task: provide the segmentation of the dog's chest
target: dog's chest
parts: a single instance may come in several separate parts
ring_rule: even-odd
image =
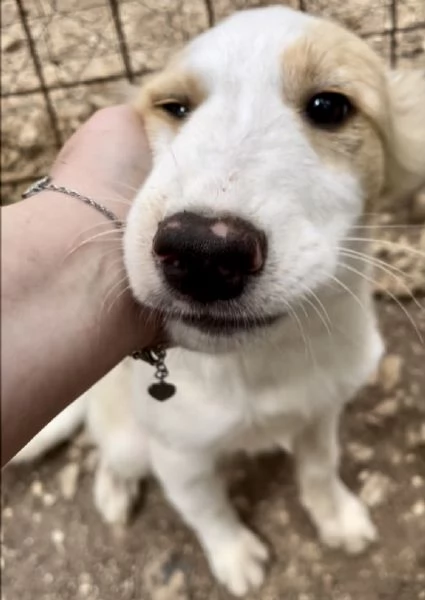
[[[169,371],[169,379],[176,387],[176,394],[166,402],[160,404],[144,393],[153,377],[152,369],[138,364],[136,382],[136,409],[148,430],[178,445],[196,447],[213,446],[230,449],[242,448],[255,450],[278,444],[284,444],[290,433],[293,434],[311,411],[311,398],[312,378],[300,363],[300,358],[294,355],[284,362],[273,355],[267,356],[249,357],[237,355],[218,356],[208,356],[178,351],[169,353],[167,364]]]

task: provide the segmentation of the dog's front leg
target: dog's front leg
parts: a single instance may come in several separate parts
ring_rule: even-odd
[[[334,548],[341,547],[350,553],[358,553],[364,550],[368,544],[376,539],[377,535],[376,530],[370,519],[367,509],[362,503],[345,485],[341,480],[338,473],[339,459],[338,428],[339,411],[326,413],[307,426],[298,437],[294,447],[301,496],[301,500],[317,528],[321,539],[327,545]]]
[[[193,528],[206,552],[211,568],[218,580],[228,588],[230,592],[237,596],[242,596],[252,588],[260,586],[264,578],[264,563],[269,555],[267,549],[257,536],[242,524],[228,499],[223,482],[217,474],[215,467],[215,459],[210,453],[200,452],[184,452],[167,447],[153,440],[151,448],[151,456],[154,470],[159,478],[169,499],[189,525]]]

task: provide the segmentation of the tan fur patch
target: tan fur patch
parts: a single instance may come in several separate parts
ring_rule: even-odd
[[[381,192],[384,182],[384,157],[381,133],[386,126],[388,116],[385,112],[385,100],[386,90],[385,69],[380,60],[368,46],[354,35],[333,23],[318,20],[301,39],[284,51],[283,59],[284,98],[295,110],[315,150],[324,161],[336,167],[356,172],[363,186],[367,202],[371,201]],[[356,108],[356,113],[342,126],[333,130],[324,130],[311,124],[303,113],[309,99],[314,95],[324,91],[341,92],[348,97]]]
[[[158,128],[166,126],[176,133],[179,129],[184,121],[176,119],[169,115],[159,106],[161,102],[168,101],[173,101],[180,102],[189,106],[191,110],[196,109],[203,101],[206,95],[199,80],[194,76],[178,67],[176,59],[165,70],[158,74],[153,76],[143,87],[139,96],[134,103],[135,108],[142,115],[149,136],[154,136]]]

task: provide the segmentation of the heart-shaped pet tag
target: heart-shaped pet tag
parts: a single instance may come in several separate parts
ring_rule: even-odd
[[[155,399],[161,402],[166,401],[174,395],[176,391],[176,387],[172,384],[162,381],[161,382],[155,383],[149,386],[148,391],[151,396]]]

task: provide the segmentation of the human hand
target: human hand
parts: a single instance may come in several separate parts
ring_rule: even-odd
[[[55,183],[76,189],[82,194],[90,196],[109,207],[119,218],[124,218],[134,197],[151,169],[151,155],[142,120],[130,105],[120,105],[102,109],[96,113],[74,133],[61,150],[51,170]]]
[[[106,206],[120,219],[125,220],[131,202],[147,176],[151,167],[151,155],[142,120],[130,105],[121,105],[100,110],[78,129],[66,143],[60,152],[51,170],[54,183],[77,190]],[[117,243],[116,231],[105,218],[90,207],[76,209],[74,205],[74,212],[78,209],[80,217],[83,211],[89,221],[85,222],[83,232],[87,231],[86,239],[92,238],[95,246],[95,238],[104,242],[109,240],[110,244],[98,244],[98,251],[105,255],[104,260],[111,267],[103,270],[109,274],[106,284],[114,293],[111,302],[116,298],[120,298],[118,306],[124,306],[126,330],[131,332],[134,349],[148,345],[154,345],[161,340],[161,325],[158,319],[146,309],[137,305],[131,294],[127,281],[116,282],[116,273],[123,273],[123,256],[121,240]],[[115,240],[116,253],[111,253],[111,246]],[[95,233],[92,224],[95,219],[97,223]]]
[[[161,323],[151,311],[137,303],[133,297],[126,277],[123,258],[122,234],[103,214],[75,198],[57,191],[45,190],[28,199],[2,208],[2,335],[8,344],[2,344],[2,414],[7,425],[2,431],[2,460],[6,461],[70,402],[77,398],[133,351],[156,346],[162,340]],[[50,172],[55,184],[73,189],[102,203],[124,221],[132,199],[143,182],[150,168],[150,154],[142,121],[130,107],[118,106],[99,111],[80,128],[64,146]]]

